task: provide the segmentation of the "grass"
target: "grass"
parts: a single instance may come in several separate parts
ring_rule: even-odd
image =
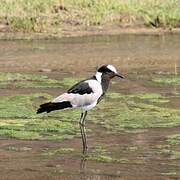
[[[0,4],[0,18],[1,22],[7,24],[12,31],[33,32],[43,32],[60,33],[62,28],[64,24],[72,26],[90,26],[99,25],[116,24],[124,26],[132,26],[138,24],[143,24],[144,26],[163,27],[180,27],[180,5],[179,0],[169,0],[165,1],[161,0],[144,0],[140,1],[136,0],[129,0],[125,1],[121,0],[56,0],[33,0],[35,1],[27,0],[3,0]]]

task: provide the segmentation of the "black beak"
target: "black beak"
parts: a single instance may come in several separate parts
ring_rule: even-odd
[[[116,74],[117,77],[121,78],[125,78],[125,77],[119,74]]]

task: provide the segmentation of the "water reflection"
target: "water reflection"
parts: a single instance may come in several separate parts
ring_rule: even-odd
[[[86,156],[82,156],[81,160],[80,161],[80,179],[82,180],[86,179],[86,165],[87,161],[85,157]]]

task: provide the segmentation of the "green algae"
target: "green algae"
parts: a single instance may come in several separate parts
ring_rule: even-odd
[[[70,110],[63,111],[59,111],[46,114],[36,114],[36,111],[40,103],[48,102],[53,97],[48,94],[44,93],[36,93],[32,94],[25,94],[10,96],[5,96],[1,97],[0,102],[0,122],[1,136],[11,137],[21,139],[35,139],[60,140],[73,138],[75,136],[79,135],[79,131],[78,122],[80,115],[79,110]],[[87,117],[87,120],[96,123],[100,124],[113,132],[117,132],[124,131],[130,128],[140,128],[163,127],[172,127],[180,125],[180,110],[176,109],[168,108],[164,107],[160,107],[152,101],[149,101],[149,99],[154,100],[164,99],[168,100],[169,99],[159,94],[151,93],[153,94],[147,94],[142,93],[134,94],[130,94],[110,93],[105,101],[102,101],[94,111],[98,111],[99,113],[90,112]],[[117,98],[113,98],[116,96]]]
[[[126,148],[128,149],[127,150],[134,152],[132,151],[136,151],[140,148],[137,146],[130,146]]]
[[[174,157],[172,158],[179,159],[180,159],[180,151],[173,151],[173,155]]]
[[[48,79],[48,77],[46,76],[39,75],[29,74],[19,73],[1,72],[0,75],[0,82],[4,82],[9,81],[7,82],[20,81],[44,81]]]
[[[57,111],[51,112],[53,113],[46,114],[45,113],[44,118],[59,118],[57,119],[65,121],[69,122],[73,122],[74,121],[78,122],[80,118],[80,114],[81,114],[79,110],[77,109],[68,109],[70,110],[66,109],[68,110]]]
[[[33,94],[24,94],[12,96],[2,96],[0,99],[0,118],[33,118],[38,117],[35,110],[36,108],[36,104],[37,100],[39,103],[41,99],[48,101],[50,98],[51,100],[51,96],[45,93],[35,93]]]
[[[36,139],[43,140],[45,139],[50,140],[59,140],[70,139],[79,133],[78,123],[72,123],[75,117],[73,117],[73,112],[70,119],[69,113],[59,113],[60,115],[55,114],[55,116],[51,115],[50,117],[46,114],[36,114],[36,110],[39,104],[43,101],[49,101],[52,97],[45,93],[35,93],[33,94],[24,94],[12,96],[5,96],[1,97],[0,102],[0,135],[2,136],[20,139],[27,139],[32,140]],[[64,121],[64,119],[68,119],[68,121]],[[79,114],[75,112],[74,114]]]
[[[25,147],[27,146],[23,147],[17,147],[13,146],[10,146],[3,148],[8,151],[22,152],[26,151],[30,151],[33,149],[30,147]]]
[[[165,173],[161,173],[161,175],[166,176],[176,176],[177,174],[177,172],[163,172]]]
[[[173,160],[178,159],[180,159],[180,151],[172,150],[172,148],[168,149],[162,149],[158,151],[160,152],[157,152],[163,156],[168,157],[168,158]]]
[[[167,136],[167,142],[168,142],[173,145],[180,145],[180,134],[172,134],[174,135]]]
[[[20,88],[48,88],[52,87],[55,88],[59,87],[68,86],[68,87],[80,81],[81,78],[69,77],[67,77],[61,80],[53,79],[52,79],[45,75],[34,74],[26,73],[19,73],[1,72],[0,75],[0,88],[8,88],[6,87],[13,88],[11,87]]]
[[[62,155],[75,153],[75,150],[72,148],[59,148],[57,149],[52,149],[54,150],[47,149],[43,150],[42,156],[43,155],[53,156],[56,155]]]
[[[72,85],[77,83],[83,79],[84,78],[76,77],[67,77],[63,79],[62,79],[61,83],[65,86],[69,86],[68,87],[72,86]]]
[[[125,159],[120,159],[112,158],[111,156],[107,155],[88,155],[84,158],[87,160],[95,161],[99,162],[108,163],[122,163],[122,164],[130,162],[128,161],[130,160],[123,158]]]
[[[84,157],[85,160],[90,160],[94,161],[107,163],[109,162],[113,162],[114,160],[110,155],[110,153],[103,147],[99,145],[98,145],[96,146],[95,146],[92,152],[88,154],[87,153]]]
[[[26,131],[24,130],[25,131],[22,130],[20,131],[12,129],[1,129],[0,134],[0,136],[4,136],[6,137],[19,139],[34,140],[40,139],[43,137],[37,132]]]
[[[0,88],[12,87],[21,88],[40,88],[57,87],[61,87],[62,85],[62,83],[60,81],[53,79],[48,78],[48,76],[35,74],[21,73],[7,73],[1,72],[0,75]]]
[[[84,159],[87,160],[99,162],[108,163],[128,163],[129,161],[130,160],[123,158],[124,159],[120,159],[112,157],[110,152],[109,152],[103,147],[99,145],[97,146],[95,146],[92,152],[87,154],[87,155],[84,156]]]
[[[119,132],[128,128],[141,128],[164,127],[172,127],[180,125],[180,110],[176,109],[168,108],[164,107],[160,107],[159,104],[163,102],[164,103],[169,101],[169,99],[159,94],[155,93],[137,93],[131,94],[113,93],[109,93],[106,101],[99,105],[99,109],[101,116],[98,122],[110,130],[114,132]],[[97,118],[97,115],[93,115]]]
[[[147,104],[139,103],[127,102],[129,103],[125,104],[122,103],[120,107],[115,109],[111,109],[110,111],[115,115],[109,119],[109,124],[108,122],[106,123],[114,127],[115,129],[128,128],[141,128],[160,127],[171,127],[180,125],[180,120],[179,111],[174,111],[176,110],[166,108],[162,108],[152,105]]]
[[[58,118],[58,120],[67,121],[74,121],[80,118],[80,112],[77,110],[71,110],[71,113],[68,113],[69,110],[63,111],[58,111],[50,113],[40,114],[36,114],[37,109],[41,103],[47,102],[51,100],[52,100],[52,96],[46,93],[34,93],[30,94],[20,94],[12,96],[2,96],[0,99],[0,118],[19,118],[28,119],[39,118],[41,119]]]
[[[50,119],[51,120],[33,119],[24,120],[20,119],[13,119],[15,120],[9,119],[11,120],[6,119],[2,120],[1,118],[0,123],[0,136],[2,136],[19,139],[34,140],[60,140],[69,139],[73,138],[77,133],[78,135],[79,130],[78,126],[73,124],[69,122],[64,122],[56,120]]]
[[[104,147],[100,145],[96,145],[92,151],[94,153],[104,155],[110,154],[109,153]]]
[[[106,162],[106,163],[110,162],[114,162],[114,160],[111,156],[103,155],[88,155],[84,158],[87,160],[89,160],[101,162]]]
[[[180,75],[165,75],[161,76],[155,77],[152,79],[153,82],[161,84],[172,85],[180,85]]]
[[[143,100],[147,102],[161,103],[165,103],[169,102],[169,99],[168,99],[160,94],[158,93],[139,93],[129,94],[125,94],[114,92],[110,92],[112,93],[108,93],[107,96],[108,98],[115,99],[120,98],[118,99],[131,100],[133,98],[139,100],[137,99],[142,100]]]

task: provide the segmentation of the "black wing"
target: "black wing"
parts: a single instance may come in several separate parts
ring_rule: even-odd
[[[86,80],[82,81],[81,81],[70,88],[67,92],[68,93],[80,94],[80,95],[93,93],[93,90],[92,89],[86,81],[85,83]]]

